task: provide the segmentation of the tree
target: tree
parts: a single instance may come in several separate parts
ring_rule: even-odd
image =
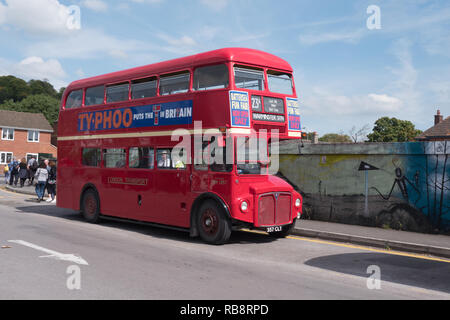
[[[400,142],[413,141],[416,136],[423,132],[416,129],[413,123],[409,121],[396,119],[397,118],[382,117],[375,122],[375,125],[372,133],[368,135],[369,142]]]
[[[60,89],[57,95],[58,100],[61,100],[63,95],[66,88],[67,87],[64,87],[60,88]]]
[[[17,78],[13,76],[2,76],[0,79],[0,104],[4,103],[5,101],[12,100],[16,102],[20,101],[29,95],[30,91],[27,82],[21,79]]]
[[[58,93],[50,83],[46,81],[38,80],[30,80],[28,83],[29,89],[31,95],[45,94],[54,97],[58,97]]]
[[[355,127],[354,125],[351,130],[350,129],[349,134],[354,143],[356,143],[358,142],[365,137],[366,137],[370,129],[369,125],[367,124],[362,127],[363,128],[357,129],[356,125]]]
[[[14,102],[19,102],[31,95],[37,95],[42,94],[59,99],[60,100],[64,90],[56,91],[52,84],[51,84],[46,80],[31,80],[27,82],[19,78],[12,76],[0,76],[0,105],[10,100]]]
[[[21,112],[42,113],[52,126],[58,119],[59,109],[59,101],[57,98],[53,97],[43,94],[37,95],[31,95],[19,102],[15,102],[10,100],[0,106],[0,109]]]
[[[334,133],[329,133],[319,138],[320,143],[321,142],[340,143],[351,143],[352,141],[352,140],[349,136],[342,133],[338,134]]]

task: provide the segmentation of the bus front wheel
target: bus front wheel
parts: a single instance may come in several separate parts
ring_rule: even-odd
[[[100,202],[97,193],[92,189],[88,189],[88,190],[84,192],[82,197],[81,206],[82,213],[87,222],[92,223],[96,223],[99,221],[100,215]]]
[[[215,201],[209,200],[204,203],[201,206],[197,216],[197,225],[200,236],[204,241],[208,243],[217,245],[226,243],[229,239],[231,234],[231,222],[220,207]]]

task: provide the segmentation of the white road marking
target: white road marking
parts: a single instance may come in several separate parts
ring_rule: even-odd
[[[41,247],[31,243],[21,240],[9,240],[8,242],[14,243],[32,248],[36,250],[44,252],[50,254],[47,256],[40,256],[40,258],[53,258],[59,260],[69,261],[77,264],[84,265],[88,265],[87,261],[86,261],[82,258],[73,254],[65,254]]]

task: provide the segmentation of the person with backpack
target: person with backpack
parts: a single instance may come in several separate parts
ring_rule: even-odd
[[[41,202],[43,199],[47,182],[48,178],[48,173],[46,163],[42,162],[36,172],[35,177],[37,181],[36,187],[35,190],[38,197],[38,202]]]
[[[49,197],[48,201],[46,202],[56,203],[56,180],[57,170],[56,165],[54,161],[49,161],[49,166],[50,168],[47,183],[47,190]]]
[[[38,168],[38,163],[35,157],[34,156],[29,160],[28,164],[28,168],[30,173],[29,180],[29,184],[27,185],[33,185],[34,180],[36,172]]]
[[[19,174],[20,182],[20,186],[22,189],[24,185],[29,176],[29,172],[27,166],[26,160],[27,159],[23,158],[20,163],[19,166]]]
[[[9,164],[10,172],[10,179],[9,183],[11,187],[14,183],[14,186],[17,186],[19,175],[19,162],[14,158],[10,165]]]

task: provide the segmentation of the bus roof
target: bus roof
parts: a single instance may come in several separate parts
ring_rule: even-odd
[[[190,56],[157,63],[107,74],[76,81],[71,83],[68,87],[66,92],[73,90],[100,85],[108,83],[115,83],[131,79],[136,79],[157,74],[166,73],[192,67],[203,65],[218,63],[222,63],[230,61],[257,66],[266,67],[289,72],[293,71],[289,63],[282,59],[276,56],[259,50],[243,48],[223,48]]]

